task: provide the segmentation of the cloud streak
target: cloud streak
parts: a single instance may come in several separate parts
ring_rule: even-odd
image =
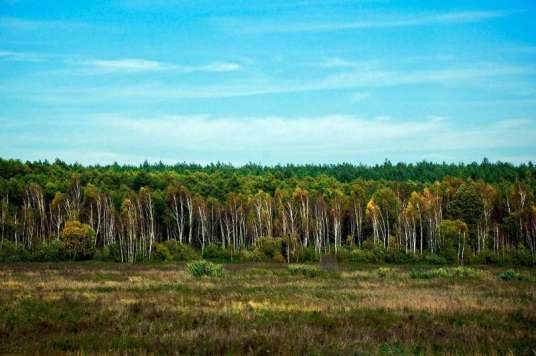
[[[82,67],[75,72],[78,74],[96,74],[119,73],[153,72],[160,71],[171,71],[181,73],[206,72],[230,72],[238,70],[241,68],[240,64],[231,62],[211,62],[206,64],[192,65],[179,65],[152,60],[131,58],[124,59],[102,60],[95,60],[76,62],[74,63]]]
[[[274,116],[248,118],[202,115],[176,116],[172,115],[150,116],[144,117],[112,113],[95,116],[90,116],[76,124],[52,123],[31,124],[33,132],[26,132],[22,146],[19,133],[7,132],[0,133],[0,138],[9,143],[0,151],[0,155],[9,154],[8,148],[23,152],[27,146],[39,153],[32,157],[30,152],[26,152],[25,159],[48,159],[73,157],[86,163],[110,163],[112,159],[120,162],[139,163],[146,159],[161,160],[168,162],[187,161],[205,162],[224,161],[240,164],[251,161],[269,164],[292,162],[298,163],[313,162],[318,163],[350,161],[370,163],[382,161],[386,156],[394,160],[415,161],[426,159],[453,161],[461,160],[482,159],[479,152],[485,152],[491,160],[502,159],[508,150],[522,148],[534,153],[536,138],[534,119],[506,119],[497,124],[486,127],[472,126],[461,130],[448,119],[437,117],[430,117],[420,120],[405,120],[388,117],[364,118],[346,115],[332,115],[316,117],[296,117]],[[62,133],[50,136],[46,135],[47,129]],[[43,152],[49,152],[51,156],[43,157]],[[70,137],[67,142],[62,137]],[[40,146],[47,149],[39,151]]]
[[[480,22],[506,16],[512,13],[505,11],[464,11],[462,12],[436,13],[428,13],[399,16],[394,16],[384,15],[381,17],[373,15],[358,21],[340,21],[320,22],[310,21],[304,22],[294,21],[290,22],[260,21],[256,21],[255,24],[235,23],[234,20],[220,20],[219,24],[223,27],[237,29],[236,31],[248,33],[291,33],[339,31],[384,28],[396,28],[441,25],[458,24]]]
[[[39,20],[24,18],[12,17],[6,16],[2,16],[0,19],[0,27],[8,30],[17,31],[31,31],[48,30],[63,29],[84,28],[88,28],[92,26],[84,23],[78,22],[72,22],[53,20]]]
[[[491,63],[476,63],[470,66],[407,70],[383,68],[364,70],[353,69],[316,79],[304,80],[293,80],[287,79],[258,81],[254,78],[244,81],[225,84],[187,85],[177,83],[157,81],[148,81],[137,84],[130,84],[101,87],[89,87],[66,89],[49,90],[45,92],[29,91],[18,91],[12,88],[0,89],[4,94],[46,103],[58,104],[63,103],[79,104],[108,101],[125,100],[131,100],[165,101],[183,99],[205,99],[243,97],[276,94],[339,90],[364,89],[365,93],[372,88],[391,87],[420,84],[426,84],[463,86],[469,81],[474,85],[479,79],[524,76],[536,74],[536,67],[517,65],[504,65]],[[219,69],[219,67],[211,68],[200,66],[195,70]],[[360,100],[365,100],[369,97],[365,94],[356,96]],[[151,63],[147,67],[158,69],[160,65]]]

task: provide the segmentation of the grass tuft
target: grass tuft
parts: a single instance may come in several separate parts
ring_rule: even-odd
[[[194,261],[187,263],[186,267],[186,271],[196,278],[199,278],[204,276],[213,277],[219,277],[223,276],[224,272],[222,265],[203,260],[197,260],[199,261]]]
[[[307,277],[316,277],[321,276],[323,271],[318,268],[318,267],[310,265],[299,264],[295,264],[293,265],[289,265],[287,268],[290,274],[295,275],[303,275]]]

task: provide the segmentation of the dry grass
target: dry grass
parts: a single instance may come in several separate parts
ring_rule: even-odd
[[[454,278],[412,279],[405,267],[394,268],[387,276],[379,276],[375,267],[367,266],[357,269],[344,268],[338,273],[327,273],[313,278],[291,274],[281,265],[229,265],[223,278],[193,278],[184,271],[184,266],[137,266],[89,263],[67,264],[21,264],[0,266],[0,353],[54,353],[69,352],[114,353],[138,353],[145,351],[157,353],[242,354],[246,353],[315,354],[363,353],[368,354],[428,354],[432,353],[479,354],[534,354],[536,350],[536,286],[532,277],[524,281],[505,282],[497,278],[498,269],[482,268],[478,278],[458,279]],[[524,275],[533,276],[533,271],[525,270]]]

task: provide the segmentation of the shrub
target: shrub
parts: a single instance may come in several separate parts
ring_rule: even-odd
[[[352,250],[348,258],[348,261],[352,263],[367,263],[374,262],[375,258],[375,257],[371,251],[357,248]]]
[[[62,251],[62,243],[58,240],[53,240],[48,242],[43,243],[38,246],[33,253],[32,259],[36,261],[43,262],[52,262],[61,261],[64,257]]]
[[[376,272],[379,277],[384,278],[392,274],[393,272],[391,268],[385,267],[380,267]]]
[[[225,249],[217,245],[211,244],[204,249],[203,254],[203,258],[220,262],[231,262],[233,258],[233,255],[231,250],[229,249]]]
[[[285,263],[286,261],[286,259],[281,252],[278,252],[277,254],[276,252],[272,258],[272,261],[278,263]]]
[[[61,242],[62,252],[67,258],[76,259],[74,260],[90,259],[94,254],[94,242],[95,234],[89,225],[83,224],[76,220],[71,220],[66,223],[61,233]]]
[[[504,281],[521,280],[523,280],[523,276],[519,273],[513,270],[508,270],[499,274],[498,277]]]
[[[414,270],[410,271],[410,277],[416,279],[422,279],[441,278],[439,277],[444,278],[449,277],[449,271],[445,268],[441,267],[443,268],[439,268],[425,271],[419,270]]]
[[[245,249],[241,249],[238,255],[238,259],[243,262],[259,262],[263,260],[263,256],[260,254],[258,250],[253,250],[253,251]]]
[[[536,259],[526,247],[521,244],[518,247],[513,249],[512,252],[512,258],[513,262],[517,265],[524,266],[535,266],[536,264]]]
[[[172,261],[178,261],[176,262],[185,261],[189,261],[198,260],[200,257],[198,253],[191,247],[185,244],[181,244],[181,243],[175,240],[168,240],[161,243],[170,251],[172,257]]]
[[[162,243],[158,243],[156,244],[155,245],[154,250],[151,256],[153,260],[158,261],[169,262],[173,260],[173,256],[170,251],[168,247],[164,244]]]
[[[417,258],[413,253],[406,253],[405,251],[396,249],[390,249],[382,255],[386,263],[406,264],[416,262]]]
[[[410,272],[410,277],[417,279],[445,278],[457,277],[458,278],[475,278],[480,276],[480,271],[472,268],[463,266],[461,266],[454,268],[448,268],[442,267],[430,270],[424,271],[418,270],[414,270]]]
[[[223,265],[217,264],[204,260],[197,260],[199,261],[194,261],[187,263],[186,267],[186,271],[196,278],[199,278],[204,276],[213,277],[219,277],[223,276]]]
[[[315,277],[319,276],[323,273],[322,272],[318,267],[310,265],[298,264],[292,264],[294,265],[289,265],[287,268],[288,272],[293,275],[303,275],[307,277]]]
[[[121,262],[121,254],[120,245],[117,243],[113,243],[101,248],[96,250],[94,258],[96,260],[106,262]]]
[[[459,266],[452,269],[453,274],[455,277],[466,278],[475,278],[479,277],[481,273],[477,270],[473,268],[463,266]]]
[[[429,255],[424,258],[424,262],[428,264],[435,265],[446,265],[447,263],[447,259],[444,257],[433,254],[431,255]]]
[[[259,252],[263,256],[265,260],[270,261],[280,262],[284,262],[285,258],[283,257],[282,252],[283,239],[281,238],[263,237],[258,240],[258,246],[257,248]]]
[[[12,241],[4,241],[0,247],[0,262],[19,262],[26,261],[30,260],[30,253],[26,249],[19,245],[17,247]]]
[[[297,250],[297,257],[298,261],[307,262],[317,262],[319,261],[319,257],[316,252],[314,247],[313,246],[310,246],[306,247],[299,247]]]

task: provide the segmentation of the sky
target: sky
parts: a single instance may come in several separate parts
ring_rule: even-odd
[[[534,161],[536,153],[536,1],[298,0],[90,0],[0,0],[0,157],[27,160],[60,160],[90,164],[158,162],[223,162],[239,165],[251,162],[269,165],[280,163],[364,163],[433,161],[438,162],[474,162],[485,158],[516,163]]]

